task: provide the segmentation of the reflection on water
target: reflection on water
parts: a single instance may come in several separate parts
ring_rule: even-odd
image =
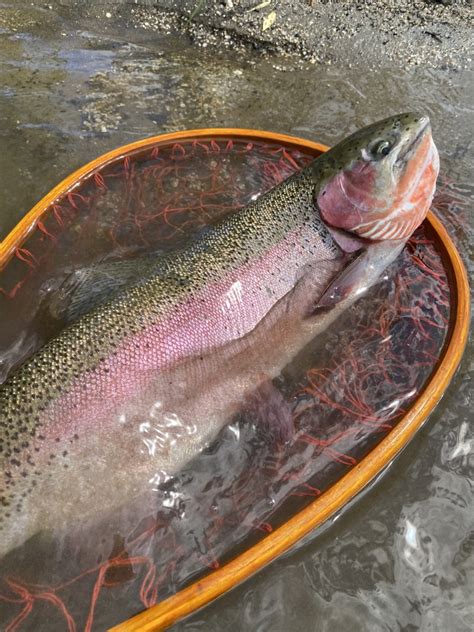
[[[270,129],[297,134],[332,144],[350,131],[392,112],[415,108],[429,113],[440,152],[444,187],[438,205],[466,259],[471,236],[467,224],[473,192],[469,177],[472,171],[472,145],[467,131],[473,118],[469,91],[473,74],[418,69],[386,69],[369,74],[363,69],[293,67],[283,59],[277,71],[269,61],[216,54],[208,56],[189,47],[185,40],[175,40],[121,25],[71,21],[66,9],[47,9],[41,2],[25,10],[23,1],[3,3],[0,21],[0,143],[0,182],[3,194],[0,212],[0,231],[4,234],[32,204],[71,170],[108,149],[128,141],[167,130],[222,125]],[[473,452],[470,425],[472,400],[469,356],[431,420],[392,468],[385,478],[318,538],[278,562],[208,608],[175,627],[181,630],[220,629],[226,624],[242,630],[381,630],[468,631],[474,616],[471,597],[474,583],[472,505]]]

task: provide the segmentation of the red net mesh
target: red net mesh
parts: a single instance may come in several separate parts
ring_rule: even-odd
[[[429,228],[421,227],[383,280],[310,345],[295,365],[286,367],[276,383],[294,419],[296,432],[289,445],[279,447],[266,441],[255,424],[257,402],[252,402],[224,428],[215,442],[175,477],[156,476],[157,504],[149,517],[124,533],[109,530],[106,519],[79,538],[73,531],[60,545],[43,534],[11,554],[1,564],[0,619],[9,632],[26,628],[81,630],[104,629],[165,598],[199,576],[215,568],[274,529],[324,491],[364,457],[391,430],[423,388],[435,368],[444,344],[450,319],[450,295],[446,270]],[[41,320],[38,307],[59,272],[106,258],[118,258],[152,250],[170,251],[228,213],[248,203],[254,194],[267,190],[312,159],[314,154],[269,143],[218,138],[156,145],[130,154],[97,171],[49,208],[25,243],[18,247],[0,279],[1,322],[0,353],[2,376],[55,332]]]

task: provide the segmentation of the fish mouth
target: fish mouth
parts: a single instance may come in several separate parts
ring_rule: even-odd
[[[418,128],[415,134],[407,143],[403,145],[398,154],[395,164],[398,166],[403,166],[414,154],[427,133],[429,133],[431,129],[429,116],[423,115],[419,117]]]

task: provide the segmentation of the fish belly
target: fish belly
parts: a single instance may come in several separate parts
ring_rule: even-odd
[[[259,384],[277,376],[288,362],[313,338],[338,316],[344,304],[326,314],[310,318],[311,309],[327,285],[341,269],[340,260],[329,260],[306,266],[305,272],[290,291],[278,301],[250,332],[201,354],[189,357],[153,376],[138,396],[130,399],[116,414],[114,425],[108,418],[99,419],[89,432],[81,433],[79,438],[62,444],[68,454],[50,460],[35,478],[36,484],[24,500],[21,511],[12,513],[11,523],[1,531],[0,555],[21,544],[39,532],[66,532],[69,526],[82,521],[86,524],[118,511],[130,500],[134,505],[133,520],[138,516],[137,497],[144,516],[149,514],[154,500],[153,489],[158,478],[175,474],[210,442]]]

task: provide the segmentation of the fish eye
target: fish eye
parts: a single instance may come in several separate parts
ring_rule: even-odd
[[[370,148],[370,151],[374,158],[381,158],[387,156],[390,152],[393,146],[394,145],[387,140],[376,140]]]

